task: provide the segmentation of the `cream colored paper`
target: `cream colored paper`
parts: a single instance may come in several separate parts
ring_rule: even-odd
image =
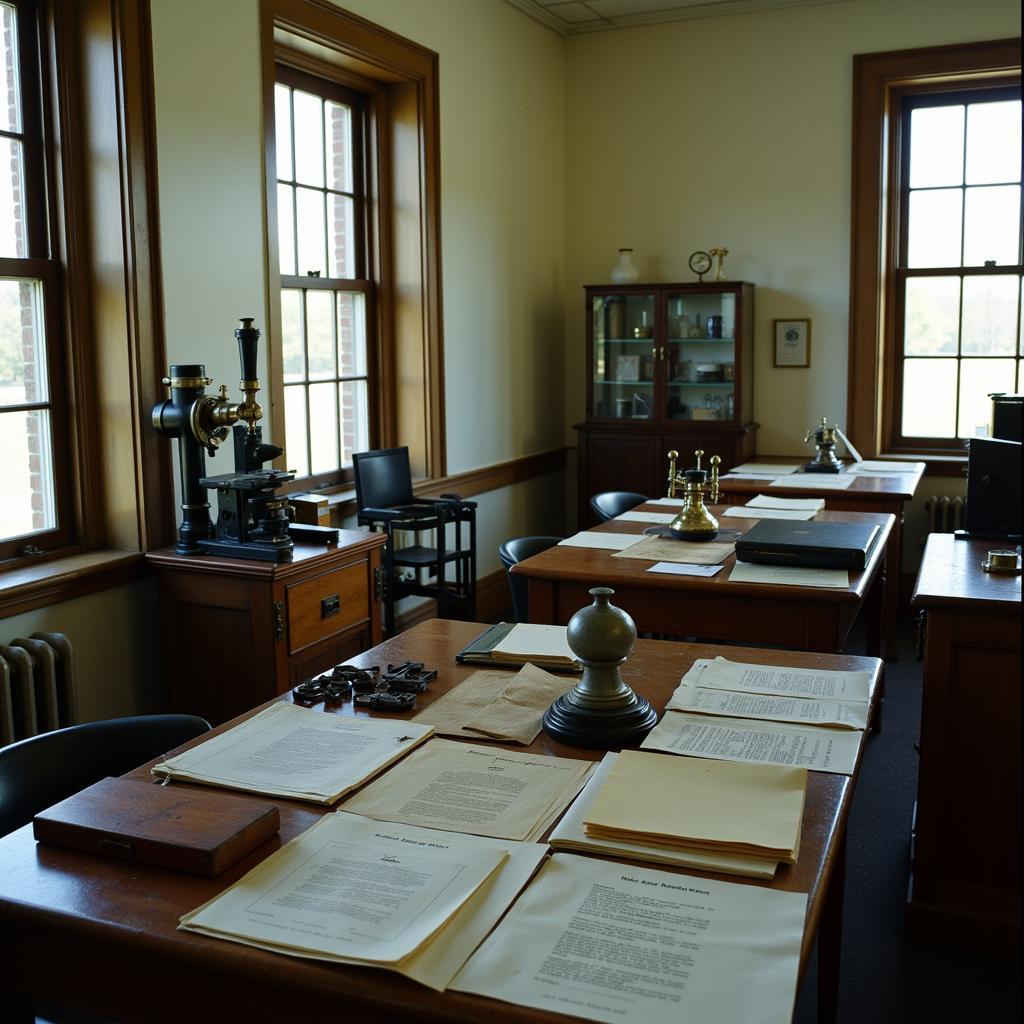
[[[829,474],[825,473],[810,473],[774,479],[768,487],[779,487],[814,490],[824,489],[831,490],[842,490],[850,487],[856,477],[848,473]]]
[[[720,852],[674,849],[618,840],[600,839],[588,836],[585,831],[584,818],[612,769],[619,755],[612,752],[605,755],[581,793],[564,814],[548,840],[550,846],[555,849],[608,854],[615,857],[770,880],[774,877],[778,864],[776,860]]]
[[[807,511],[805,510],[818,511],[824,509],[826,503],[824,498],[796,498],[788,497],[780,498],[759,494],[744,504],[749,508],[759,508]]]
[[[388,968],[438,991],[443,991],[473,951],[490,931],[532,876],[547,854],[547,847],[533,843],[514,843],[477,837],[472,841],[485,848],[508,853],[508,860],[481,885],[440,931],[410,956]],[[439,850],[452,850],[460,840],[442,832],[394,824],[385,825],[360,817],[338,812],[322,819],[315,829],[333,821],[350,835],[352,823],[361,830],[359,834],[380,842],[404,847],[410,843],[427,843]],[[259,941],[242,933],[229,934],[204,926],[202,912],[228,895],[229,890],[181,918],[180,928],[291,956],[368,966],[382,966],[310,949],[302,949],[278,941]],[[292,845],[311,837],[312,828],[255,868],[235,885],[250,894],[259,889],[264,878],[280,869],[274,860]]]
[[[654,562],[664,561],[703,565],[710,565],[722,563],[732,552],[734,548],[733,543],[700,542],[690,542],[652,536],[643,538],[642,542],[622,551],[616,552],[613,556],[648,560]]]
[[[409,957],[436,935],[479,888],[508,858],[508,851],[463,836],[441,845],[431,835],[396,840],[383,835],[379,824],[347,816],[327,815],[308,831],[278,851],[247,876],[205,906],[182,919],[182,924],[227,937],[237,936],[299,952],[321,953],[347,961],[394,965]]]
[[[154,775],[321,803],[330,803],[359,785],[427,739],[433,731],[429,726],[402,721],[328,714],[281,701],[233,728],[153,767]]]
[[[770,565],[736,561],[728,579],[733,582],[776,585],[845,589],[850,585],[848,569],[841,569]]]
[[[724,567],[720,565],[697,565],[685,563],[665,562],[659,562],[645,569],[649,572],[670,575],[700,577],[707,578],[715,575]]]
[[[776,721],[859,730],[867,727],[868,707],[866,702],[855,703],[802,697],[775,696],[764,694],[737,692],[719,688],[706,688],[690,683],[682,683],[666,706],[668,709],[720,716]]]
[[[684,499],[676,498],[661,497],[652,499],[647,502],[649,504],[674,508],[682,508],[685,504]]]
[[[345,802],[343,810],[383,821],[396,821],[423,827],[522,841],[532,837],[540,823],[549,821],[552,808],[563,809],[578,791],[593,762],[483,747],[436,738],[405,762]]]
[[[644,842],[671,843],[703,849],[725,847],[732,851],[792,861],[799,839],[807,777],[806,769],[757,766],[695,758],[679,758],[633,750],[623,750],[584,819],[587,835]]]
[[[865,703],[869,700],[871,674],[865,671],[844,671],[786,666],[777,666],[732,662],[720,656],[713,659],[697,659],[683,681],[694,679],[697,685],[703,688],[719,688],[733,691]]]
[[[925,462],[908,462],[904,463],[874,460],[865,460],[855,464],[850,468],[849,472],[859,475],[885,475],[894,474],[899,475],[914,474],[925,469]]]
[[[730,473],[737,475],[786,476],[800,472],[801,466],[794,464],[748,463],[730,468]]]
[[[501,694],[517,677],[516,671],[484,669],[473,673],[461,683],[434,701],[412,719],[413,723],[432,726],[436,735],[454,736],[474,740],[484,739],[481,734],[465,729],[465,723],[473,718],[499,698]]]
[[[812,510],[797,510],[742,506],[735,506],[725,509],[724,515],[732,518],[755,519],[781,519],[799,521],[807,521],[815,518],[816,512]]]
[[[705,716],[672,710],[665,713],[662,719],[641,745],[644,749],[658,750],[700,758],[720,759],[758,765],[795,766],[839,774],[852,775],[864,732],[788,724],[759,722],[755,720]]]
[[[618,551],[630,547],[643,539],[643,534],[630,534],[592,531],[588,530],[576,534],[559,542],[559,546],[590,548]]]
[[[557,853],[550,859],[507,916],[453,981],[451,989],[609,1024],[776,1024],[791,1020],[806,911],[806,895]]]
[[[664,513],[630,510],[615,517],[615,521],[636,522],[642,522],[667,525],[675,518],[674,513]]]
[[[576,659],[566,640],[566,627],[557,625],[517,623],[501,641],[492,648],[492,655],[508,657],[512,659],[564,664],[574,664]]]
[[[481,709],[464,724],[467,733],[529,745],[541,731],[544,713],[556,699],[566,693],[574,685],[573,681],[553,674],[528,663],[492,702]]]

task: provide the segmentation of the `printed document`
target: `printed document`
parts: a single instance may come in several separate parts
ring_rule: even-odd
[[[559,546],[591,548],[619,551],[629,547],[645,539],[644,534],[630,534],[592,531],[588,530],[576,534],[559,542]]]
[[[850,487],[856,478],[854,474],[846,473],[809,473],[783,478],[777,478],[770,483],[768,487],[781,487],[798,489],[817,490],[821,489],[832,490],[842,490]]]
[[[512,661],[534,662],[539,665],[552,664],[569,666],[577,664],[576,658],[568,644],[565,626],[541,624],[518,623],[492,649],[492,656],[497,656]]]
[[[673,848],[622,840],[602,839],[586,835],[584,820],[613,767],[619,755],[609,751],[598,766],[582,792],[569,807],[553,831],[548,841],[552,849],[600,853],[621,859],[625,858],[734,875],[770,879],[774,877],[778,864],[777,860],[719,851]]]
[[[737,561],[728,577],[731,582],[845,589],[850,585],[848,570],[843,569],[783,566]]]
[[[645,571],[665,574],[704,577],[710,577],[715,575],[724,567],[720,564],[716,565],[699,565],[684,563],[659,562],[649,568]]]
[[[733,662],[720,656],[713,659],[696,659],[691,669],[683,678],[683,682],[691,681],[701,688],[717,688],[741,692],[864,703],[869,700],[871,674],[865,671],[845,671],[799,667],[752,664]]]
[[[799,521],[807,521],[815,518],[816,512],[812,510],[777,509],[745,506],[734,506],[726,509],[724,515],[728,517],[750,519],[785,519]]]
[[[593,762],[471,745],[437,738],[416,751],[414,755],[344,803],[342,810],[383,821],[396,821],[423,827],[517,840],[533,839],[544,831],[553,814],[558,813],[576,796],[592,767]]]
[[[913,474],[925,468],[925,463],[919,462],[899,462],[879,460],[869,460],[856,463],[849,471],[854,474],[865,475]]]
[[[666,513],[639,511],[630,510],[615,517],[615,521],[638,522],[643,522],[667,525],[676,517],[673,513]]]
[[[642,543],[615,553],[612,557],[645,559],[655,562],[664,561],[690,564],[711,565],[723,562],[734,550],[734,544],[704,541],[690,542],[655,536],[641,536]]]
[[[860,731],[763,722],[747,719],[704,716],[672,710],[665,713],[658,724],[642,743],[641,747],[701,758],[721,759],[753,764],[795,766],[839,774],[852,775],[864,733]]]
[[[760,494],[746,502],[746,507],[751,508],[777,509],[784,510],[819,511],[825,508],[825,498],[799,498],[785,497],[781,498]]]
[[[609,1024],[738,1024],[775,1024],[792,1019],[807,900],[806,895],[557,853],[550,859],[514,907],[452,983],[451,989]]]
[[[675,508],[681,508],[685,505],[685,501],[680,498],[658,497],[660,498],[651,499],[646,503],[656,505]]]
[[[153,767],[153,774],[172,780],[179,779],[321,803],[331,803],[400,758],[432,734],[432,727],[410,722],[330,714],[281,701],[231,729]]]
[[[729,471],[731,475],[784,476],[792,475],[800,471],[801,467],[797,464],[747,463],[734,467]]]
[[[318,823],[271,856],[227,890],[182,918],[179,928],[292,956],[391,969],[442,992],[529,880],[545,855],[545,846],[455,835],[398,824],[384,824],[341,812],[324,816]],[[499,865],[466,897],[475,880],[491,861]],[[382,959],[409,948],[413,951],[396,960]]]

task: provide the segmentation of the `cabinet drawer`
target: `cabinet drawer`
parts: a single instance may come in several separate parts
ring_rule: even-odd
[[[366,562],[361,562],[322,575],[287,588],[289,654],[293,653],[334,635],[369,617],[369,600]]]

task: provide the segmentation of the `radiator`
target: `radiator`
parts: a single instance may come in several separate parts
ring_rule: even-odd
[[[0,646],[0,746],[78,722],[78,707],[72,646],[64,634],[36,632],[29,638],[17,637]]]
[[[958,529],[964,528],[966,508],[966,499],[960,496],[953,497],[932,495],[925,503],[925,509],[928,515],[928,533],[951,533]]]

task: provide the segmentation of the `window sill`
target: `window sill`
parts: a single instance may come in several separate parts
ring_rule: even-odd
[[[143,578],[147,573],[142,553],[102,549],[67,556],[50,561],[25,564],[0,572],[0,619],[114,587]]]

